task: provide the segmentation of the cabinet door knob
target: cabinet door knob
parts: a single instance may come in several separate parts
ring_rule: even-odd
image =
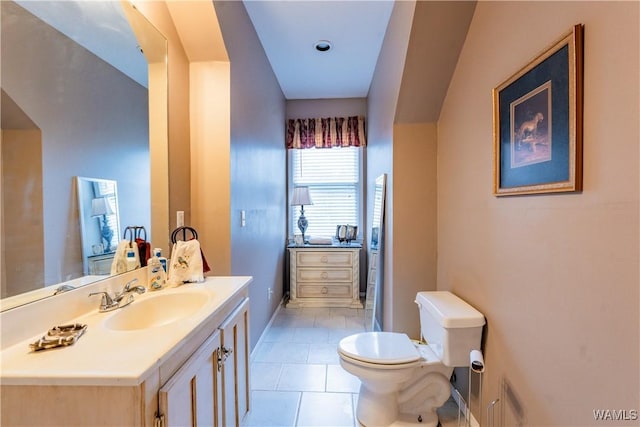
[[[218,359],[218,371],[221,371],[222,367],[231,353],[233,352],[233,348],[227,348],[223,346],[220,349]]]
[[[328,261],[328,257],[326,256],[322,256],[321,258],[321,262],[323,263],[327,263]]]
[[[322,272],[321,274],[321,278],[323,279],[327,279],[328,277],[328,273],[326,272]]]
[[[328,294],[328,289],[327,287],[323,287],[321,291],[322,294]]]

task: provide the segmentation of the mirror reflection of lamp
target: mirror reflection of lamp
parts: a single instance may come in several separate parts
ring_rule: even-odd
[[[310,196],[308,187],[304,186],[301,186],[294,188],[293,195],[291,203],[292,206],[301,206],[300,216],[297,223],[298,227],[302,234],[303,242],[306,243],[305,237],[305,233],[308,226],[308,222],[304,214],[304,205],[311,205],[313,204]]]
[[[115,213],[106,197],[101,197],[92,199],[92,217],[97,217],[102,216],[103,220],[103,224],[101,228],[101,235],[105,242],[105,252],[111,252],[111,242],[113,235],[113,231],[108,224],[107,220],[107,216],[111,215]]]

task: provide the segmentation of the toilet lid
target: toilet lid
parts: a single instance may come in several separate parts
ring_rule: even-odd
[[[406,334],[402,333],[382,332],[367,332],[349,336],[341,340],[339,344],[339,351],[344,355],[353,359],[369,363],[378,364],[401,364],[414,362],[420,359],[420,355],[415,346]]]

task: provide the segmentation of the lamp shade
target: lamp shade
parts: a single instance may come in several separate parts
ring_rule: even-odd
[[[304,186],[294,188],[291,204],[293,206],[298,206],[311,205],[313,204],[310,196],[308,187]]]
[[[115,213],[112,208],[108,200],[104,197],[99,197],[101,198],[96,198],[92,199],[92,206],[91,210],[92,212],[92,216],[111,215]]]

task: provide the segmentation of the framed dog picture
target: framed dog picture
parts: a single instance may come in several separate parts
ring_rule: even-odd
[[[582,147],[583,39],[583,25],[576,25],[570,32],[499,86],[493,90],[494,120],[494,192],[495,196],[582,191]]]

